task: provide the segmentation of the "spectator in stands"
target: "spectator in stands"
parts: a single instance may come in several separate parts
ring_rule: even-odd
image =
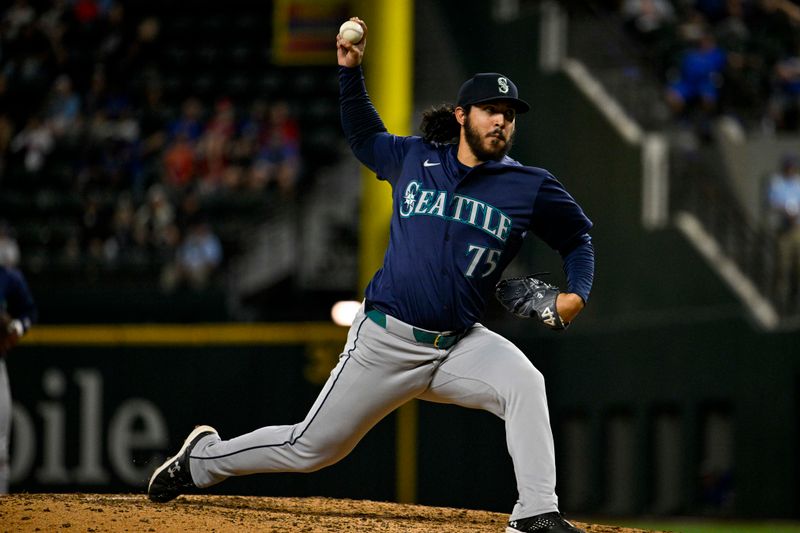
[[[227,166],[222,176],[222,188],[227,191],[236,191],[241,189],[245,181],[245,170],[240,164],[234,164]]]
[[[201,103],[197,98],[189,97],[183,103],[181,109],[181,115],[167,126],[167,133],[170,140],[175,138],[182,133],[191,142],[195,142],[199,140],[204,130],[204,126],[202,118],[203,112],[203,108]]]
[[[766,71],[763,59],[751,51],[752,34],[747,21],[747,13],[744,0],[726,0],[723,3],[725,8],[712,29],[720,47],[727,52],[728,60],[723,73],[724,83],[720,105],[720,110],[734,114],[746,113],[755,116],[761,116],[765,100]]]
[[[38,24],[44,32],[52,41],[57,43],[61,42],[64,33],[66,29],[69,7],[66,0],[51,0],[49,7],[38,17]]]
[[[49,90],[56,59],[49,39],[38,27],[35,23],[30,23],[21,27],[18,35],[15,39],[4,42],[4,50],[9,56],[2,69],[14,82],[18,89],[15,93],[19,96],[17,104],[27,111],[36,111],[36,106],[41,97]]]
[[[64,74],[56,78],[51,92],[45,105],[45,118],[56,139],[65,135],[74,135],[77,133],[74,128],[79,123],[81,107],[81,102],[79,96],[74,92],[72,82],[69,77]]]
[[[646,44],[653,44],[662,38],[663,33],[668,30],[675,21],[675,11],[668,0],[625,0],[622,9],[626,29],[638,39]]]
[[[703,34],[708,31],[709,25],[707,20],[703,14],[698,10],[690,6],[685,11],[678,22],[676,35],[681,45],[687,47],[691,46],[698,41]]]
[[[263,99],[257,99],[251,103],[249,111],[242,121],[239,128],[238,134],[235,139],[231,151],[231,156],[234,163],[244,167],[249,166],[253,158],[258,151],[261,143],[262,136],[267,129],[267,119],[268,105]]]
[[[138,121],[141,139],[138,148],[138,154],[141,166],[140,172],[133,181],[133,192],[136,197],[140,197],[149,184],[158,180],[162,176],[163,160],[167,137],[165,129],[168,119],[168,111],[162,100],[162,90],[157,80],[149,80],[144,91],[144,102],[138,107]]]
[[[8,89],[8,84],[6,76],[0,71],[0,184],[1,184],[6,162],[6,153],[14,135],[14,125],[12,108],[14,104]]]
[[[787,154],[782,159],[780,169],[770,179],[768,195],[769,207],[773,225],[777,234],[778,248],[778,295],[788,299],[791,287],[796,286],[800,275],[800,159],[794,154]]]
[[[42,14],[37,20],[37,25],[43,34],[49,41],[56,67],[56,72],[60,72],[69,75],[69,61],[70,51],[65,44],[65,37],[67,33],[68,23],[70,13],[65,0],[53,0],[49,9]]]
[[[215,103],[215,112],[206,126],[204,133],[210,133],[224,140],[230,140],[234,135],[236,128],[236,118],[235,109],[230,99],[226,98],[222,98]]]
[[[127,258],[133,251],[135,243],[134,240],[134,219],[135,213],[133,201],[129,193],[121,193],[117,199],[111,222],[110,234],[104,244],[104,256],[106,261],[112,265],[123,259]]]
[[[104,246],[110,230],[110,223],[111,215],[101,194],[97,192],[91,192],[85,196],[81,221],[81,249],[85,257],[93,263],[100,263],[104,261]]]
[[[175,139],[165,150],[163,160],[164,172],[163,181],[169,188],[175,191],[180,191],[184,189],[194,181],[195,175],[195,155],[194,146],[189,140],[186,134],[180,133]]]
[[[260,136],[259,147],[254,159],[250,174],[249,186],[253,189],[262,189],[272,183],[276,184],[280,193],[285,197],[291,197],[295,190],[300,169],[299,146],[299,129],[295,120],[291,115],[288,105],[284,102],[279,102],[270,107],[267,123]]]
[[[236,131],[235,110],[231,101],[224,97],[216,103],[214,114],[206,126],[198,145],[198,152],[201,158],[198,180],[199,191],[206,195],[215,193],[219,188],[229,161],[233,138]]]
[[[94,24],[100,15],[100,9],[97,0],[75,0],[73,6],[74,18],[80,23],[84,25]]]
[[[765,114],[771,129],[796,131],[800,125],[800,56],[793,55],[784,58],[776,64],[773,70],[772,89]]]
[[[174,261],[166,266],[162,275],[162,288],[166,291],[171,291],[182,285],[186,285],[195,290],[202,290],[207,287],[210,280],[221,264],[223,257],[222,247],[219,238],[213,232],[209,224],[204,221],[198,221],[193,223],[188,227],[186,236],[177,248]]]
[[[151,149],[159,149],[163,146],[165,141],[164,134],[164,128],[168,121],[168,111],[162,100],[162,90],[160,84],[155,80],[150,80],[145,87],[144,92],[144,100],[140,105],[138,111],[138,120],[141,130],[142,138],[150,145]]]
[[[20,259],[20,249],[14,234],[13,229],[8,222],[4,220],[0,220],[0,265],[15,268],[18,266]]]
[[[24,129],[21,131],[12,139],[10,147],[13,152],[19,152],[23,153],[25,170],[30,174],[38,174],[44,166],[47,156],[52,150],[54,146],[54,138],[50,129],[38,116],[32,116],[29,120]]]
[[[146,70],[157,70],[157,64],[163,53],[162,46],[160,42],[161,25],[159,19],[153,16],[142,19],[137,28],[135,38],[129,46],[124,59],[121,64],[123,75],[128,72],[133,71],[142,72]]]
[[[134,239],[138,246],[155,254],[160,257],[170,256],[179,239],[179,233],[175,221],[176,216],[174,208],[163,185],[154,183],[148,190],[146,203],[139,207],[134,218]]]
[[[712,33],[706,29],[700,36],[691,48],[684,52],[675,80],[668,84],[666,95],[666,99],[676,116],[682,116],[687,109],[694,104],[698,104],[704,119],[709,117],[716,112],[723,72],[726,65],[727,53],[718,46]]]
[[[35,21],[36,13],[34,9],[30,4],[28,0],[14,0],[13,4],[7,9],[3,18],[4,33],[6,34],[6,38],[10,40],[15,40],[24,27],[31,25]]]
[[[130,81],[130,68],[126,62],[130,37],[124,8],[121,3],[114,3],[109,8],[106,16],[100,20],[101,28],[99,32],[102,36],[98,42],[95,60],[103,69],[110,84],[114,86],[126,86]]]
[[[78,167],[76,184],[79,191],[99,190],[114,192],[130,189],[133,185],[140,170],[139,155],[137,147],[138,135],[138,124],[126,110],[119,116],[109,115],[103,111],[97,111],[90,122],[85,142],[81,149],[83,156]]]
[[[292,114],[290,107],[286,101],[277,101],[270,106],[268,116],[268,127],[272,130],[278,132],[280,137],[285,144],[290,144],[296,147],[299,146],[300,138],[300,130],[297,121]]]
[[[734,51],[738,53],[745,53],[751,38],[751,33],[747,23],[747,15],[743,0],[726,0],[724,16],[712,27],[720,46],[729,51]]]
[[[85,93],[83,108],[85,115],[92,116],[101,111],[105,111],[108,101],[110,97],[108,87],[107,77],[104,69],[100,67],[96,67],[92,74],[88,89]]]
[[[751,33],[751,46],[756,54],[763,58],[765,65],[770,68],[783,57],[792,54],[799,47],[797,26],[800,22],[800,18],[796,19],[789,14],[793,11],[787,11],[784,6],[791,3],[786,0],[759,0],[748,15],[748,20]]]
[[[200,194],[197,186],[190,186],[184,192],[179,199],[177,208],[176,221],[178,228],[183,232],[201,218],[201,214],[203,207],[203,199]]]

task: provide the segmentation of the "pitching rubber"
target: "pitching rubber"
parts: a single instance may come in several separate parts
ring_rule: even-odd
[[[206,425],[202,425],[194,428],[194,430],[188,435],[179,451],[174,455],[165,460],[163,464],[156,469],[151,476],[148,485],[148,492],[149,494],[154,478],[166,468],[175,460],[183,454],[194,438],[196,438],[200,433],[207,432],[218,433],[213,427]]]

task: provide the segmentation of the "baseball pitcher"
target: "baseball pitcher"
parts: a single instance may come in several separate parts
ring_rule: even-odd
[[[463,83],[454,105],[432,109],[423,117],[422,136],[400,137],[387,132],[366,91],[361,64],[367,40],[367,26],[357,18],[365,33],[357,44],[337,35],[342,128],[356,158],[392,185],[393,212],[384,262],[367,287],[365,300],[353,323],[338,363],[306,418],[297,424],[264,428],[224,441],[213,427],[199,426],[188,436],[179,452],[154,471],[147,491],[153,501],[168,501],[187,490],[209,487],[231,476],[272,472],[312,472],[341,460],[378,421],[409,400],[418,399],[487,410],[504,420],[519,493],[506,532],[579,532],[558,511],[554,449],[543,376],[515,345],[478,322],[492,294],[513,314],[537,320],[550,329],[564,330],[586,304],[593,281],[594,253],[588,232],[593,225],[561,184],[546,170],[522,165],[509,157],[518,115],[530,110],[510,78],[496,73],[480,73]],[[562,255],[568,290],[562,291],[533,277],[499,280],[503,271],[530,232]]]

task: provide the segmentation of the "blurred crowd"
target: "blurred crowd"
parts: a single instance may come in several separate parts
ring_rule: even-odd
[[[788,307],[800,300],[800,241],[800,159],[794,151],[783,155],[778,169],[769,177],[767,191],[767,215],[770,228],[775,231],[777,248],[776,283],[776,292],[779,296],[781,305]]]
[[[606,0],[606,5],[618,13],[626,30],[643,48],[650,63],[656,67],[664,85],[665,98],[677,119],[684,119],[688,116],[710,117],[722,112],[739,118],[746,127],[758,127],[770,131],[800,131],[800,4],[791,0]]]
[[[154,256],[167,265],[161,280],[168,289],[184,282],[199,287],[223,260],[223,250],[203,207],[208,199],[234,194],[257,195],[265,192],[292,199],[300,173],[300,129],[287,104],[281,101],[234,101],[222,93],[211,99],[186,95],[180,105],[164,103],[159,57],[163,55],[161,21],[157,16],[128,13],[128,5],[114,0],[13,0],[0,9],[0,190],[26,193],[48,190],[64,197],[77,198],[81,205],[73,221],[76,231],[65,238],[61,258],[78,263],[88,259],[110,264],[129,258]],[[13,230],[6,225],[2,231],[8,236]]]

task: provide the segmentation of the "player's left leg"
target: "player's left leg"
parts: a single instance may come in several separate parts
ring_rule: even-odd
[[[554,444],[550,425],[544,378],[523,353],[508,340],[478,324],[469,334],[452,348],[436,371],[430,387],[419,399],[452,404],[489,411],[505,421],[507,445],[513,462],[519,495],[519,499],[511,515],[512,524],[516,520],[518,527],[508,531],[529,531],[526,519],[534,517],[549,528],[549,521],[561,522],[555,490],[556,478]],[[563,527],[554,527],[552,531],[580,531]]]
[[[258,473],[293,472],[311,472],[332,464],[346,456],[376,423],[405,402],[418,396],[429,384],[430,376],[441,353],[435,347],[406,340],[390,332],[367,317],[361,308],[349,333],[347,343],[339,361],[304,420],[296,424],[264,427],[228,440],[222,440],[213,428],[202,427],[188,437],[178,454],[165,462],[153,473],[148,490],[151,499],[158,502],[168,501],[187,489],[209,487],[230,477]]]
[[[0,357],[0,494],[4,494],[8,492],[9,478],[9,444],[11,420],[11,412],[12,406],[9,382],[5,361]]]

